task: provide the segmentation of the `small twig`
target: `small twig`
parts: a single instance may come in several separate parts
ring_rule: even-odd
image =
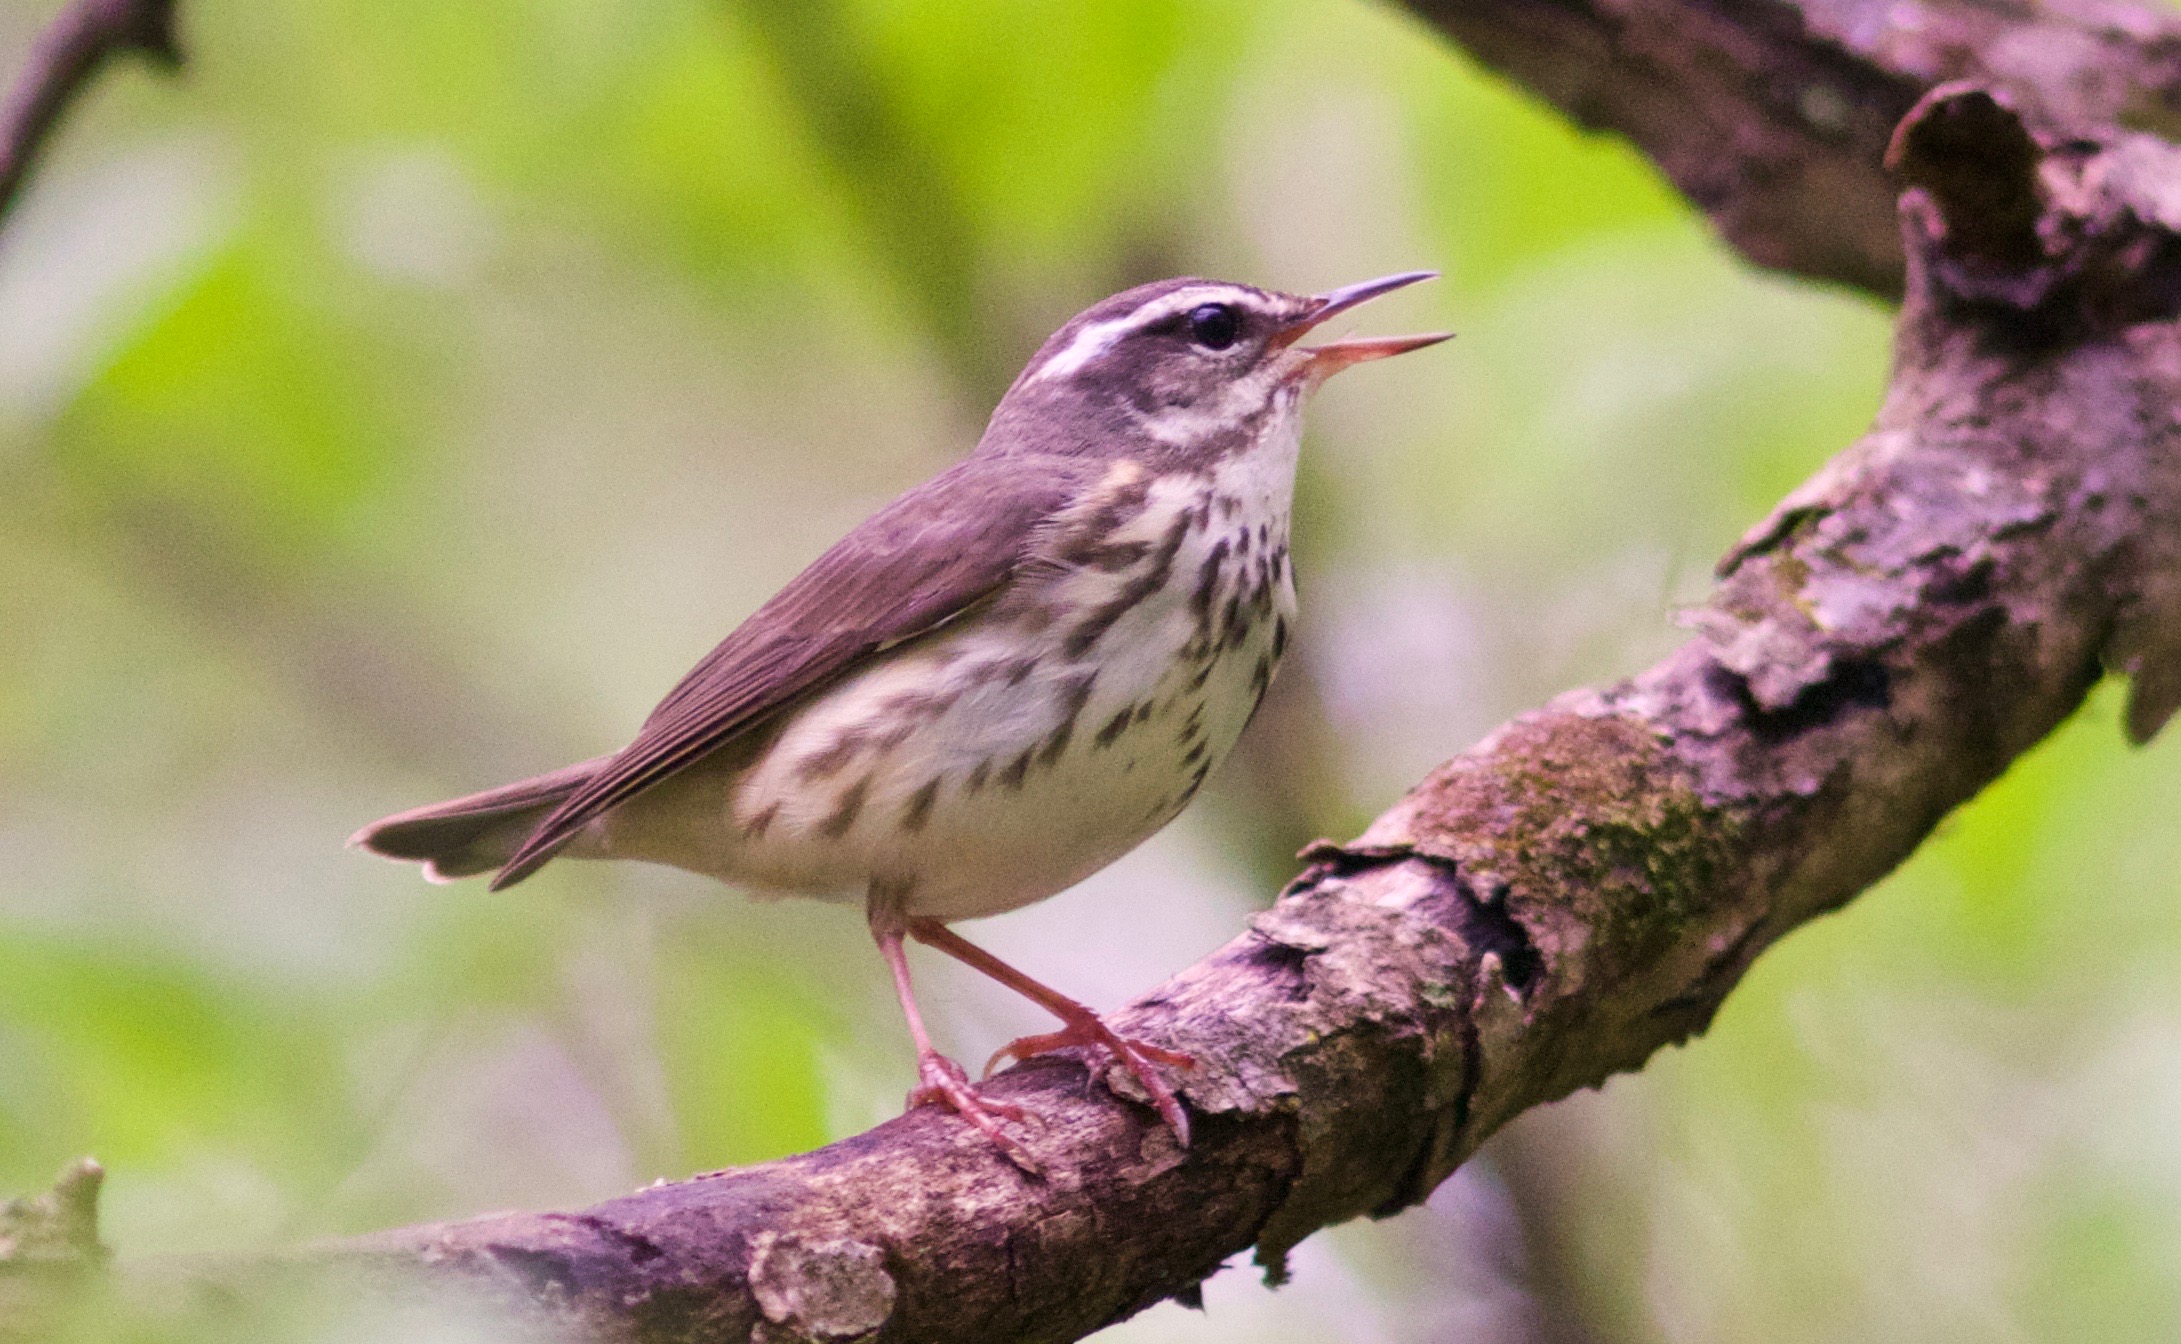
[[[99,1238],[97,1200],[104,1173],[97,1161],[83,1157],[62,1171],[52,1189],[35,1196],[0,1200],[0,1344],[24,1344],[57,1337],[56,1325],[81,1296],[86,1279],[104,1268],[109,1255]]]
[[[0,219],[12,208],[36,156],[66,108],[112,54],[136,51],[164,70],[178,68],[183,59],[173,31],[174,0],[75,0],[39,35],[0,115]]]
[[[71,1266],[102,1262],[107,1254],[99,1239],[97,1201],[105,1170],[88,1156],[73,1163],[61,1172],[52,1189],[39,1195],[0,1201],[0,1271],[28,1266]]]

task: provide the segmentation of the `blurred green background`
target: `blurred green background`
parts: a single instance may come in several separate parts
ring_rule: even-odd
[[[1194,271],[1300,290],[1426,265],[1447,278],[1372,306],[1369,331],[1452,326],[1455,344],[1341,379],[1316,408],[1299,504],[1302,652],[1213,796],[1142,850],[1070,894],[965,931],[1095,1005],[1120,1004],[1235,934],[1311,833],[1349,833],[1434,762],[1562,688],[1635,671],[1681,639],[1671,620],[1727,543],[1868,421],[1884,383],[1888,316],[1871,303],[1752,272],[1625,146],[1580,135],[1391,8],[1346,0],[538,0],[184,0],[185,77],[117,69],[78,108],[0,241],[0,1191],[36,1189],[79,1152],[108,1163],[107,1238],[124,1257],[251,1247],[503,1208],[566,1205],[824,1143],[895,1111],[913,1059],[861,920],[815,904],[758,905],[678,873],[563,865],[498,898],[343,851],[346,834],[374,816],[613,748],[697,655],[861,515],[969,447],[993,398],[1041,336],[1088,302],[1141,279]],[[2163,1341],[2181,1330],[2181,746],[2124,749],[2111,686],[1886,885],[1766,955],[1705,1038],[1602,1090],[1528,1116],[1419,1211],[1313,1239],[1277,1296],[1238,1267],[1211,1283],[1207,1315],[1161,1306],[1102,1341]],[[930,959],[918,963],[943,1042],[967,1060],[1040,1021],[1029,1008]],[[9,71],[54,4],[6,4],[0,26]]]

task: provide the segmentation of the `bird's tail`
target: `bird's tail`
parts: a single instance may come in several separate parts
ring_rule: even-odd
[[[505,864],[540,821],[586,782],[609,758],[600,758],[484,792],[399,813],[366,826],[350,838],[349,844],[390,858],[423,862],[426,879],[442,883],[495,870]]]

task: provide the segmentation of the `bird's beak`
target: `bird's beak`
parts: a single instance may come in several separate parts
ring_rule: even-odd
[[[1298,351],[1303,358],[1300,370],[1319,382],[1342,368],[1419,349],[1450,339],[1452,333],[1443,332],[1395,337],[1350,338]],[[1438,276],[1436,271],[1414,271],[1363,281],[1315,297],[1303,315],[1273,337],[1274,348],[1284,348],[1335,316],[1378,296]]]

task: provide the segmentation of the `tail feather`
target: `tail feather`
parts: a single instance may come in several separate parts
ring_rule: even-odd
[[[348,844],[394,859],[423,862],[427,879],[441,883],[492,871],[507,863],[540,821],[585,783],[607,758],[600,758],[484,792],[403,812],[368,825],[352,836]]]

